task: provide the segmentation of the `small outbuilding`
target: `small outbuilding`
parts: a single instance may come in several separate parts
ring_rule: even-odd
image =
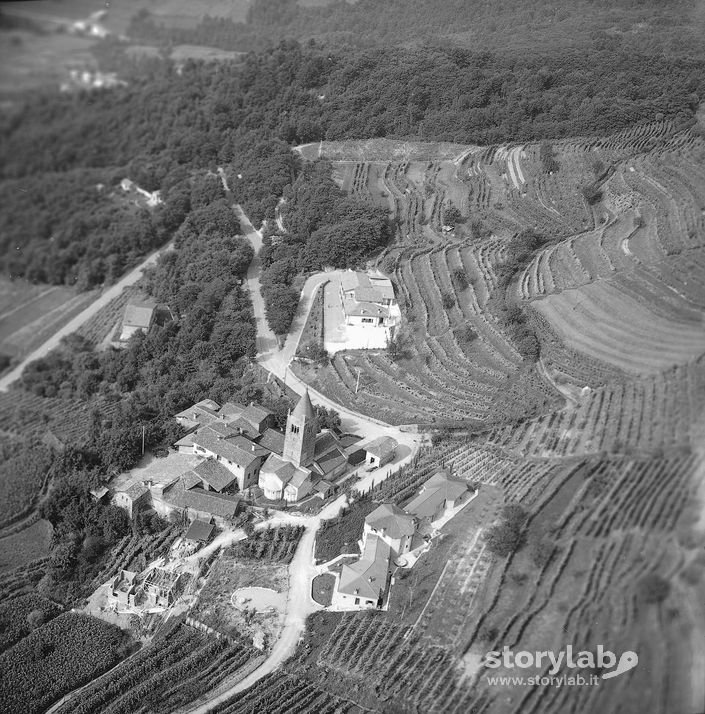
[[[398,443],[394,438],[387,436],[383,436],[376,439],[363,446],[366,454],[366,463],[368,466],[375,467],[383,466],[395,459]]]
[[[196,518],[190,525],[184,537],[185,540],[193,543],[204,544],[210,540],[213,534],[215,527],[214,525],[205,521]]]

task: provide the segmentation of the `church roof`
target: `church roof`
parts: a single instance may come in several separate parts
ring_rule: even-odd
[[[306,389],[303,395],[297,404],[293,412],[293,417],[300,419],[306,418],[311,419],[315,417],[315,413],[309,396],[308,389]]]

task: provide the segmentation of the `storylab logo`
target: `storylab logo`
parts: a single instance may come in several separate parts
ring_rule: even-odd
[[[585,650],[574,652],[573,648],[570,644],[562,651],[515,651],[506,646],[500,651],[489,651],[482,662],[487,669],[497,669],[501,668],[505,671],[515,669],[536,669],[544,671],[544,674],[524,677],[514,675],[492,676],[488,674],[488,683],[500,685],[575,685],[582,686],[599,684],[601,680],[614,678],[636,667],[638,663],[638,655],[632,651],[625,651],[619,657],[613,652],[598,644],[596,652]],[[564,670],[588,670],[588,672],[568,672]]]

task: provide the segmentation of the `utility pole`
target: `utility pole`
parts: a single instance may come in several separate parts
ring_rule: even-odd
[[[357,377],[355,393],[356,394],[358,393],[360,377],[361,368],[359,367],[357,367]]]
[[[142,456],[144,456],[145,450],[145,427],[143,424],[142,429]]]

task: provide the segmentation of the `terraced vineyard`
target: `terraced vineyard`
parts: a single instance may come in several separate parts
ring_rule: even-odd
[[[391,266],[408,333],[401,359],[379,352],[338,353],[332,363],[332,375],[318,385],[341,402],[389,421],[451,423],[490,428],[443,443],[377,488],[374,497],[403,504],[441,464],[480,488],[477,502],[468,506],[461,531],[450,528],[418,563],[434,576],[423,582],[423,605],[410,607],[419,594],[407,575],[398,581],[411,590],[404,605],[393,599],[388,613],[345,615],[319,655],[319,663],[347,681],[369,681],[381,703],[393,696],[400,711],[474,711],[486,714],[575,714],[586,711],[699,711],[703,702],[705,569],[701,481],[705,468],[705,140],[694,131],[677,131],[670,122],[655,122],[605,138],[555,142],[551,149],[558,168],[549,174],[541,164],[545,148],[529,144],[467,149],[454,155],[418,156],[376,153],[369,169],[360,153],[345,163],[340,145],[332,157],[341,186],[363,195],[388,203],[398,221],[397,240],[383,260]],[[488,675],[546,675],[548,668],[491,671],[480,664],[486,652],[497,649],[561,651],[567,645],[594,652],[598,643],[617,653],[631,649],[639,654],[639,667],[597,686],[574,687],[490,685]],[[522,545],[508,557],[493,555],[483,535],[484,525],[512,501],[528,511]],[[508,304],[521,310],[541,345],[537,363],[525,361],[496,304],[506,296]],[[528,227],[548,238],[507,281],[502,279],[509,238]],[[451,231],[442,229],[442,207],[451,202],[468,218]]]

